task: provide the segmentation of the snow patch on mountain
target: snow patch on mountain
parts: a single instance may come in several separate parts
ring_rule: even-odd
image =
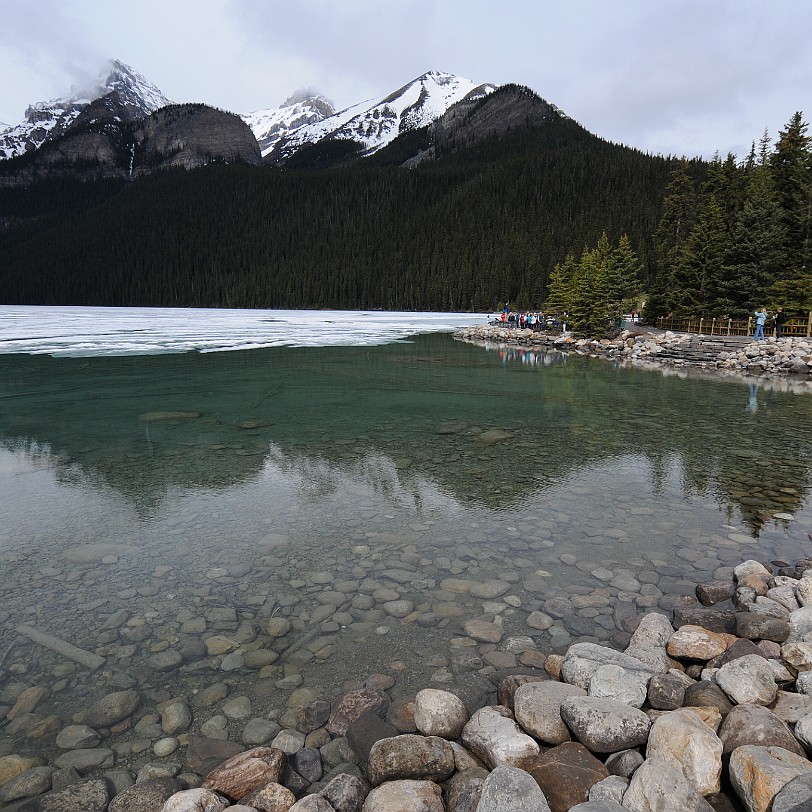
[[[111,60],[100,73],[98,80],[92,87],[73,91],[68,97],[35,103],[26,110],[24,122],[0,129],[0,159],[12,158],[39,147],[47,141],[62,134],[91,102],[115,91],[124,107],[133,118],[140,118],[172,102],[159,89],[131,67],[117,60]]]
[[[296,92],[283,103],[280,107],[252,112],[241,116],[253,132],[261,148],[263,155],[271,151],[278,141],[289,136],[293,132],[303,126],[317,123],[335,114],[335,110],[331,101],[312,89],[305,89]]]
[[[478,85],[468,79],[437,71],[429,71],[383,99],[372,104],[368,99],[317,122],[299,127],[285,139],[280,139],[277,146],[263,150],[263,156],[273,153],[277,160],[284,161],[307,143],[315,143],[328,137],[359,142],[366,154],[371,154],[384,147],[400,134],[427,125],[442,115],[454,104],[467,97],[483,96],[493,91],[497,86],[489,84]]]

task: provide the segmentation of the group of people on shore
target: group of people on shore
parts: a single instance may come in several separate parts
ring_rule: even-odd
[[[519,312],[503,309],[499,319],[505,326],[536,330],[549,329],[566,331],[568,315],[566,312],[560,315],[546,315],[541,311]]]
[[[754,341],[765,340],[764,327],[770,317],[765,307],[763,307],[755,312],[756,324],[754,335]],[[782,338],[784,324],[788,321],[788,317],[781,307],[778,307],[776,312],[772,319],[775,329],[775,334],[778,339]]]

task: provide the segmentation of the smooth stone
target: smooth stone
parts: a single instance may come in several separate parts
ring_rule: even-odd
[[[791,630],[790,622],[782,617],[777,617],[767,614],[762,614],[754,612],[738,612],[736,616],[736,633],[739,637],[752,640],[768,640],[779,643],[785,642],[789,637]]]
[[[305,734],[299,731],[291,729],[282,729],[275,737],[269,746],[279,750],[289,756],[294,754],[305,745]]]
[[[437,784],[431,781],[415,780],[394,780],[386,783],[371,790],[363,805],[363,812],[445,812],[441,789]]]
[[[616,665],[630,672],[637,672],[650,676],[653,672],[650,666],[635,658],[607,647],[591,643],[576,643],[569,647],[564,657],[561,668],[562,677],[567,682],[588,691],[590,682],[595,671],[603,665]]]
[[[515,694],[522,685],[534,682],[548,681],[547,674],[526,674],[509,674],[500,681],[497,690],[497,704],[508,708],[515,711],[514,706]]]
[[[94,729],[111,727],[117,723],[129,717],[135,710],[139,701],[139,696],[133,689],[107,694],[80,714],[77,720],[78,724],[85,724]]]
[[[17,775],[0,786],[0,801],[9,802],[32,797],[46,792],[51,789],[54,768],[49,766],[36,766]]]
[[[165,757],[176,751],[180,744],[177,738],[171,737],[166,737],[157,741],[153,746],[153,752],[156,757]]]
[[[778,689],[775,683],[774,673],[764,658],[758,655],[746,655],[722,666],[715,675],[716,682],[733,702],[737,704],[748,704],[769,705],[775,700]]]
[[[684,625],[677,630],[670,638],[666,647],[668,654],[673,657],[707,661],[722,654],[728,646],[728,639],[718,633],[712,632],[698,626]]]
[[[636,708],[640,708],[646,700],[647,694],[647,688],[650,676],[649,672],[629,671],[617,665],[611,664],[605,664],[595,670],[590,681],[588,695],[593,697],[622,702]]]
[[[561,706],[561,716],[576,739],[586,746],[592,753],[611,753],[637,746],[644,743],[648,737],[651,721],[645,713],[621,702],[590,697],[574,697],[564,701]]]
[[[561,717],[561,705],[565,700],[574,696],[586,696],[586,692],[577,686],[547,680],[540,682],[529,682],[519,686],[514,695],[513,708],[516,720],[522,729],[545,744],[558,745],[571,740],[569,729]]]
[[[60,769],[72,767],[82,774],[96,768],[104,768],[113,766],[115,758],[113,751],[106,748],[85,748],[68,751],[54,759],[53,764]]]
[[[377,741],[370,750],[366,773],[373,788],[387,781],[407,779],[430,779],[437,782],[445,781],[455,770],[454,752],[446,740],[435,736],[422,736],[414,734],[402,734],[397,736]]]
[[[249,718],[252,712],[252,704],[250,698],[246,696],[238,696],[222,704],[222,712],[227,718],[235,720],[241,720]]]
[[[168,736],[173,736],[188,729],[192,723],[193,719],[191,712],[186,702],[181,699],[174,699],[163,703],[157,707],[161,717],[161,726],[164,733]]]
[[[88,748],[93,748],[100,742],[101,738],[100,734],[92,728],[86,725],[68,725],[59,732],[56,737],[55,742],[58,747],[62,749],[68,750]]]
[[[296,797],[290,789],[278,783],[270,782],[243,797],[240,801],[247,807],[270,812],[286,812],[296,803]]]
[[[44,763],[43,759],[35,756],[27,756],[16,754],[9,754],[11,755],[0,756],[0,785],[2,785],[16,776],[25,772],[33,767],[42,766]]]
[[[102,778],[89,779],[55,790],[39,798],[38,812],[105,812],[108,808],[111,793],[107,781]],[[141,812],[137,808],[132,812]],[[111,805],[109,809],[115,811]]]
[[[636,749],[629,749],[610,754],[606,759],[605,764],[610,774],[630,779],[634,773],[644,761],[642,754]]]
[[[447,739],[458,739],[465,725],[468,721],[469,716],[464,704],[456,695],[446,691],[434,689],[423,689],[416,694],[414,708],[414,721],[417,730],[425,736],[437,736]]]
[[[533,611],[528,616],[525,623],[531,628],[542,631],[549,629],[554,623],[553,618],[543,612],[537,611]]]
[[[475,808],[475,812],[552,812],[543,791],[532,777],[524,770],[500,764],[490,772],[484,782],[478,804]]]
[[[278,723],[272,720],[260,718],[250,719],[243,730],[242,739],[244,743],[251,746],[264,745],[280,732],[280,727]]]
[[[629,779],[616,775],[609,775],[609,776],[594,784],[589,791],[589,800],[594,802],[599,801],[611,802],[620,806],[623,796],[628,788],[629,784]]]
[[[473,619],[464,623],[464,630],[467,635],[477,641],[496,644],[500,642],[503,636],[503,631],[502,626],[496,623],[477,619]]]
[[[496,706],[482,708],[474,713],[462,731],[461,742],[466,747],[492,769],[499,765],[513,766],[522,768],[539,754],[539,746],[535,740],[522,731],[510,714],[508,709]]]
[[[684,707],[716,707],[724,718],[734,706],[718,685],[707,680],[703,680],[685,688]]]

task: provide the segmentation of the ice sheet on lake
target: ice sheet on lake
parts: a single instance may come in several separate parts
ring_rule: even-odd
[[[191,309],[149,308],[47,307],[0,305],[0,354],[45,354],[59,356],[138,355],[191,351],[208,352],[286,346],[312,347],[377,345],[405,340],[412,335],[429,332],[448,332],[466,325],[485,323],[487,314],[411,313],[401,312]]]

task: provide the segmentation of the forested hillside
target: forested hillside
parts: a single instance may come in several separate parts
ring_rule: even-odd
[[[678,162],[607,143],[564,117],[450,151],[410,170],[398,167],[404,153],[398,139],[371,161],[319,169],[284,169],[216,164],[190,171],[168,171],[131,181],[45,181],[26,188],[0,188],[0,300],[4,303],[467,310],[489,311],[506,299],[524,308],[542,305],[551,271],[569,253],[595,244],[604,231],[614,243],[625,234],[641,263],[644,287],[654,282],[654,234],[661,219],[663,194]],[[694,183],[702,182],[706,166],[695,161],[684,168]],[[407,134],[413,144],[432,135],[428,131]]]

